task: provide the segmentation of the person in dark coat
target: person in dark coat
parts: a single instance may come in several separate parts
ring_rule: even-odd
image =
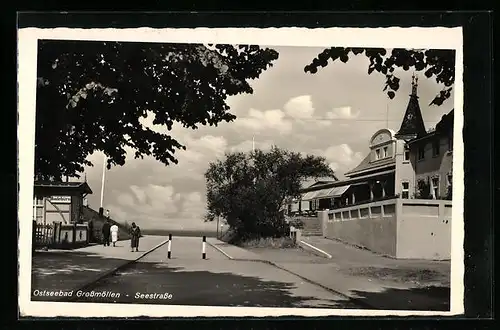
[[[95,242],[94,241],[94,220],[92,219],[88,222],[88,226],[89,236],[88,234],[89,239],[89,243]]]
[[[139,240],[141,236],[141,232],[139,226],[136,225],[135,222],[133,222],[129,231],[129,232],[131,239],[131,248],[132,252],[138,252],[138,250]]]
[[[109,220],[106,220],[103,225],[102,227],[103,243],[104,246],[110,246],[110,234],[111,234],[110,230],[111,224],[110,226]]]

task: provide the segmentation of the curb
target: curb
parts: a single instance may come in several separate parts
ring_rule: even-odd
[[[330,259],[332,258],[332,256],[326,252],[306,242],[301,240],[298,244],[301,248],[319,256],[322,257]]]
[[[333,289],[315,281],[309,279],[301,275],[287,269],[267,260],[251,259],[231,259],[238,261],[244,261],[259,262],[267,264],[275,267],[279,269],[287,272],[302,279],[303,280],[309,283],[320,287],[330,292],[340,296],[344,298],[349,299],[353,301],[357,304],[366,308],[371,309],[379,309],[379,308],[369,304],[359,298],[353,297],[339,291]]]
[[[219,252],[221,253],[229,259],[231,260],[235,260],[233,258],[220,248],[211,243],[207,241],[206,243],[215,249]]]
[[[343,297],[344,298],[352,300],[357,303],[357,304],[366,308],[373,309],[380,309],[377,307],[373,306],[358,298],[354,297],[348,295],[328,287],[315,281],[309,279],[305,277],[287,269],[276,264],[270,261],[262,259],[245,259],[233,258],[220,248],[212,244],[207,242],[211,246],[226,256],[228,259],[236,261],[259,262],[267,264],[289,273],[300,278],[305,281],[309,283],[320,287],[330,292]]]
[[[98,275],[84,284],[75,287],[72,291],[83,291],[87,289],[99,281],[134,263],[165,244],[168,242],[168,238],[167,240],[163,241],[134,259],[129,260],[125,261],[121,264],[105,272]],[[69,302],[73,301],[73,298],[68,299],[65,297],[54,301]]]

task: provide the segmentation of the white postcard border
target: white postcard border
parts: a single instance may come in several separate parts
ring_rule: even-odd
[[[328,316],[332,315],[353,316],[452,315],[462,314],[464,310],[464,257],[463,244],[464,236],[463,213],[464,183],[463,160],[463,51],[461,27],[449,28],[438,27],[428,28],[414,27],[410,28],[392,27],[388,28],[323,28],[319,29],[297,28],[231,28],[159,29],[146,28],[128,29],[81,29],[59,28],[51,29],[25,28],[18,30],[18,128],[19,200],[18,204],[19,224],[19,306],[21,316],[52,317],[60,316],[75,317],[193,317],[250,316],[254,317],[275,316]],[[144,42],[255,44],[262,46],[319,46],[370,47],[385,48],[456,49],[456,61],[454,95],[454,145],[452,230],[451,269],[451,301],[450,312],[323,309],[293,308],[225,307],[123,304],[31,302],[31,243],[32,221],[32,208],[34,161],[34,141],[36,98],[37,45],[38,39],[139,41]]]

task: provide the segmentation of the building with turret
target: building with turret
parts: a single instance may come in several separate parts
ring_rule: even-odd
[[[412,90],[406,110],[404,114],[400,128],[397,132],[387,128],[380,129],[373,134],[369,141],[369,152],[357,166],[345,173],[346,180],[336,180],[328,182],[320,181],[303,188],[302,201],[308,201],[308,210],[315,210],[332,209],[348,205],[389,198],[396,196],[405,199],[422,197],[422,180],[430,182],[432,193],[425,198],[439,198],[445,196],[443,192],[447,190],[449,185],[444,183],[441,178],[448,178],[446,174],[451,173],[451,158],[446,158],[442,163],[444,153],[449,156],[452,144],[453,110],[446,117],[446,125],[438,123],[437,127],[444,127],[437,130],[426,130],[418,99],[418,78],[414,76],[412,80]],[[436,184],[439,192],[434,193]],[[436,176],[441,180],[437,184]]]
[[[369,152],[359,164],[345,174],[346,179],[329,182],[318,182],[302,189],[302,199],[310,202],[311,209],[317,213],[311,217],[311,211],[302,215],[305,231],[312,232],[313,223],[321,227],[317,235],[344,241],[380,253],[399,258],[449,259],[451,249],[451,213],[453,125],[453,110],[442,118],[435,128],[426,130],[418,99],[418,78],[412,77],[412,91],[398,132],[386,128],[380,129],[373,134],[368,142]],[[310,220],[316,216],[318,220]]]

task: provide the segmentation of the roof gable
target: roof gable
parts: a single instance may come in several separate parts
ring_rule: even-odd
[[[349,177],[368,170],[376,170],[380,168],[395,164],[395,158],[392,157],[370,162],[370,153],[368,153],[368,154],[360,163],[360,164],[353,169],[345,173],[346,176]]]

